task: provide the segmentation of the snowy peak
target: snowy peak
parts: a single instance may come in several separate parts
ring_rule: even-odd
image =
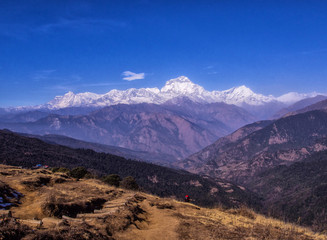
[[[265,95],[255,93],[249,88],[244,85],[241,86],[232,88],[221,92],[222,95],[225,100],[224,101],[230,104],[241,105],[245,104],[252,105],[263,105],[263,104],[271,102],[276,101],[276,98],[270,95],[271,96],[263,96]]]
[[[166,82],[166,86],[167,85],[175,83],[189,83],[193,84],[190,79],[185,76],[181,76],[173,79],[171,79]]]
[[[317,93],[307,94],[289,93],[277,98],[271,95],[267,96],[253,92],[251,89],[243,85],[223,91],[206,91],[203,87],[192,82],[191,80],[184,76],[168,80],[161,89],[155,88],[143,88],[137,89],[133,88],[125,90],[118,90],[114,89],[103,95],[88,92],[76,94],[69,92],[62,96],[57,96],[51,101],[41,107],[52,109],[57,109],[71,107],[101,107],[119,104],[129,104],[148,103],[161,104],[175,98],[186,97],[194,102],[210,103],[219,102],[240,106],[244,106],[248,105],[253,106],[257,106],[264,105],[268,103],[279,103],[290,104],[307,97],[312,97],[317,95]]]
[[[166,82],[165,86],[161,89],[161,93],[165,93],[174,95],[175,98],[176,95],[196,94],[200,94],[204,91],[203,87],[200,86],[190,81],[187,77],[183,76],[173,79],[170,80]]]
[[[249,88],[244,85],[241,86],[232,88],[228,90],[223,91],[223,92],[227,92],[232,93],[238,95],[246,95],[248,96],[254,94],[254,92]]]
[[[47,107],[51,109],[57,109],[62,108],[73,107],[90,106],[90,104],[101,96],[97,94],[88,92],[76,94],[70,91],[63,96],[57,96],[51,101],[47,104]]]
[[[237,99],[243,101],[243,100],[256,95],[251,89],[243,85],[242,86],[236,87],[220,92],[223,95],[228,99]]]

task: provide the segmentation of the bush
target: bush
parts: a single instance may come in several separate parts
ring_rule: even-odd
[[[88,179],[97,179],[98,177],[96,175],[89,172],[87,172],[83,178]]]
[[[51,168],[52,173],[53,172],[56,172],[69,173],[70,171],[68,168],[64,167],[55,167]]]
[[[8,218],[1,221],[0,222],[0,239],[21,239],[27,234],[31,232],[31,230],[28,226],[21,224],[13,219],[12,218]]]
[[[132,176],[127,176],[129,177],[125,177],[120,183],[120,187],[127,189],[134,190],[139,190],[139,187],[135,180]]]
[[[113,186],[118,187],[120,183],[121,179],[119,175],[115,174],[112,174],[105,176],[102,180],[106,183]]]
[[[83,178],[86,174],[90,173],[85,169],[87,168],[81,167],[77,167],[73,169],[69,172],[69,174],[70,176],[78,179]]]

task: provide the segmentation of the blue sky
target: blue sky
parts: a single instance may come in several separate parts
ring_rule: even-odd
[[[112,89],[121,89],[147,87],[162,87],[168,79],[184,75],[209,90],[223,90],[240,85],[246,85],[256,92],[278,96],[289,91],[306,92],[327,92],[327,1],[310,0],[306,1],[231,0],[201,1],[157,1],[153,0],[117,1],[63,1],[1,0],[0,5],[0,107],[39,104],[47,102],[57,95],[64,95],[67,91],[105,93]]]

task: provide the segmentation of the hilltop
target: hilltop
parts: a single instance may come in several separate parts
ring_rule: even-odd
[[[161,198],[141,192],[136,192],[109,186],[97,179],[83,179],[77,180],[62,173],[53,173],[49,170],[39,169],[35,170],[25,169],[10,166],[0,165],[0,176],[1,186],[13,192],[19,193],[17,204],[8,211],[1,210],[2,219],[0,226],[0,239],[115,239],[167,239],[171,240],[178,239],[304,239],[327,239],[326,235],[316,234],[307,229],[259,215],[246,208],[229,209],[215,208],[203,208],[190,203],[185,203],[169,198]]]

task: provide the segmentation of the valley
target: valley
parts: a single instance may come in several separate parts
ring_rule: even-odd
[[[162,98],[157,102],[152,99],[145,102],[141,96],[148,96],[148,90],[128,90],[124,92],[111,92],[106,98],[118,94],[115,98],[118,102],[102,107],[93,99],[103,99],[104,96],[75,95],[71,93],[36,109],[6,110],[0,116],[0,143],[0,164],[31,168],[38,164],[56,168],[69,168],[83,167],[97,180],[115,173],[124,178],[132,175],[143,192],[172,200],[182,201],[185,195],[191,195],[194,204],[203,207],[230,209],[248,208],[262,214],[308,227],[317,232],[324,232],[327,223],[325,212],[326,186],[325,161],[327,154],[327,117],[325,96],[303,97],[298,102],[286,104],[254,93],[245,86],[224,92],[225,100],[221,102],[215,102],[223,96],[213,92],[208,92],[185,77],[181,77],[167,82],[162,90],[150,90]],[[183,225],[171,231],[170,238],[183,239],[182,235],[188,236],[197,232],[185,233]],[[88,216],[92,219],[108,214],[103,210],[92,209],[90,213],[82,213],[73,217]],[[183,216],[180,220],[172,216],[164,215],[173,222],[178,223],[199,224],[196,220]],[[143,205],[143,201],[136,200],[133,194],[128,197],[124,195],[120,199],[134,199],[144,212],[150,209]],[[129,227],[128,232],[142,239],[143,235],[138,233],[139,227],[136,223],[136,232]],[[152,229],[147,236],[155,239],[156,230]],[[243,99],[235,105],[227,104],[234,99]],[[64,219],[76,223],[80,222],[68,216]],[[238,94],[248,94],[252,100]],[[117,239],[125,239],[122,233]],[[51,220],[57,224],[62,220]],[[157,216],[150,221],[157,221]]]
[[[115,1],[2,0],[0,4],[0,240],[221,240],[327,240],[327,1],[280,1],[244,0],[162,1],[137,0]]]

